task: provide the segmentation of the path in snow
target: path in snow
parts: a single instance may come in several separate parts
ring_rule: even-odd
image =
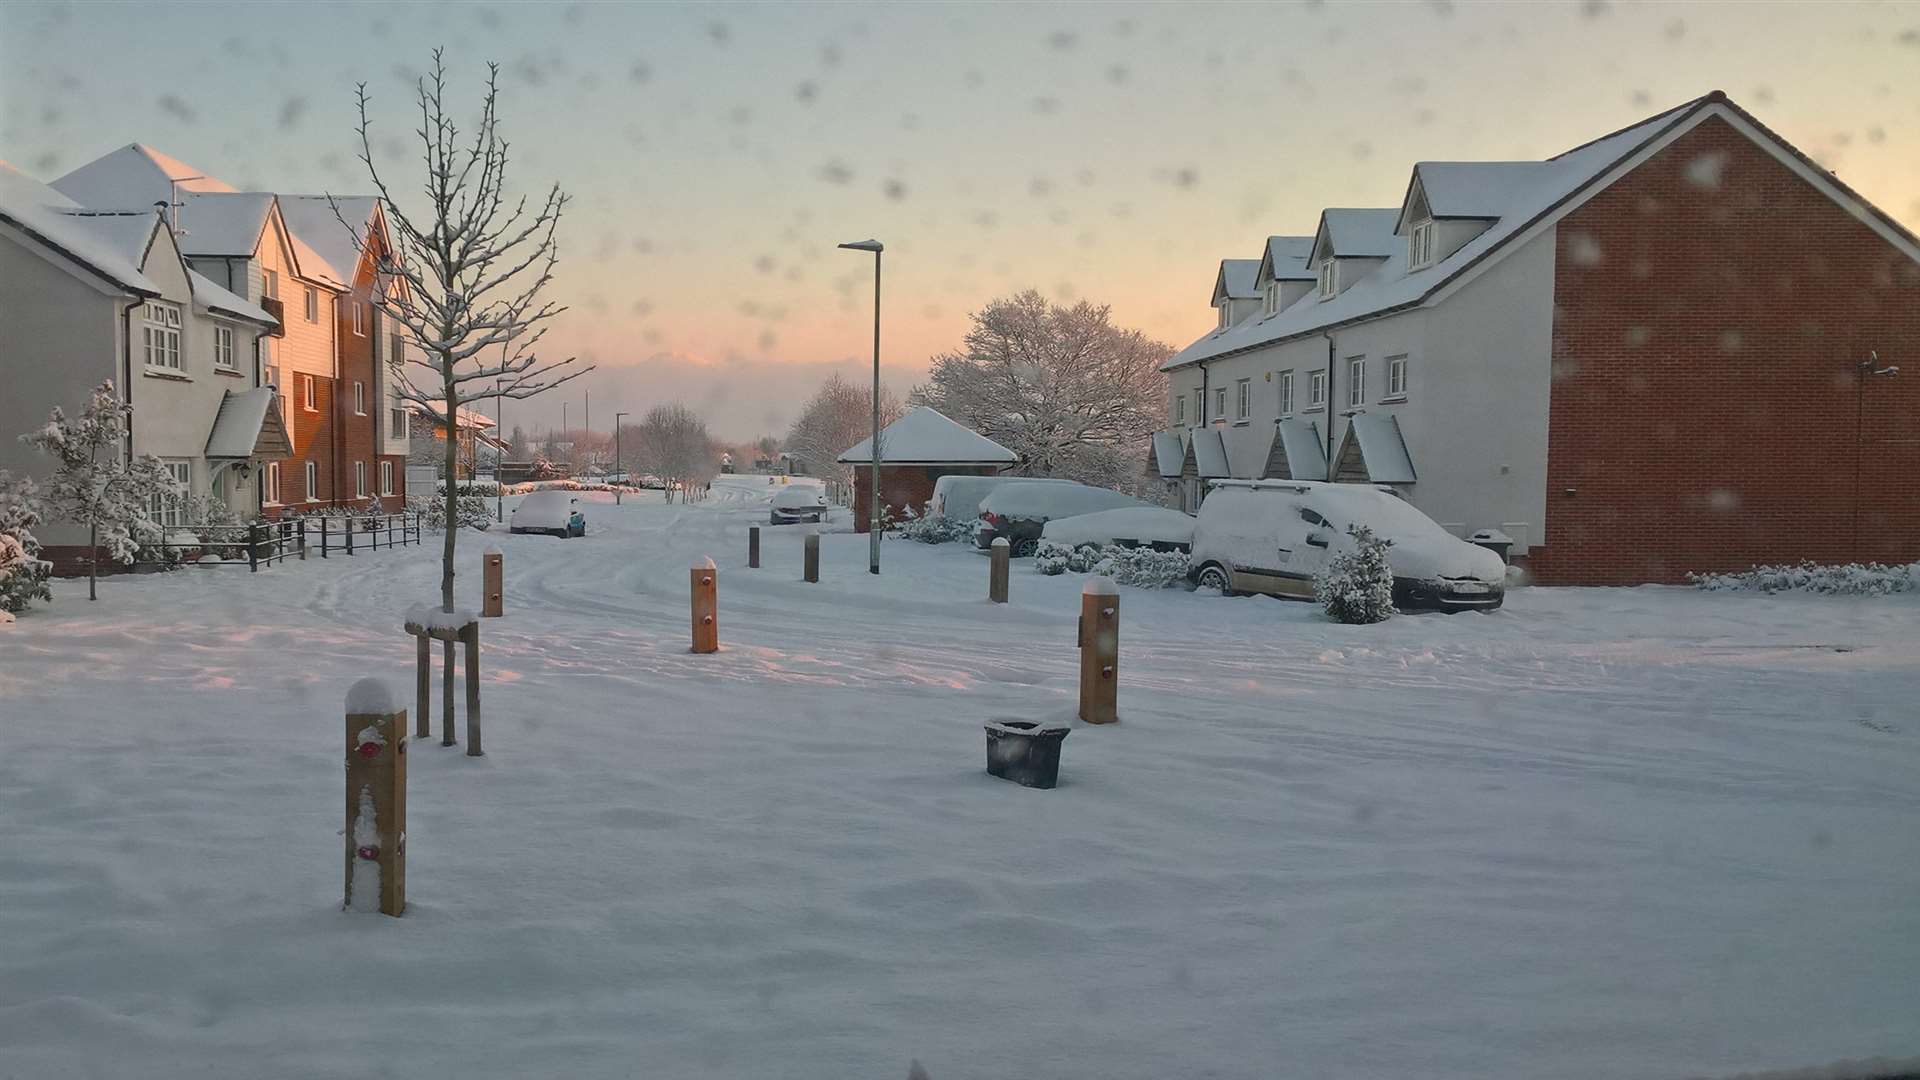
[[[340,697],[361,674],[382,674],[410,697],[411,647],[398,613],[438,592],[438,545],[245,571],[208,570],[106,582],[95,606],[74,594],[0,634],[0,1076],[720,1075],[897,1076],[917,1057],[934,1077],[1263,1077],[1289,1075],[1687,1076],[1920,1050],[1920,789],[1920,651],[1914,599],[1775,598],[1668,590],[1519,590],[1502,613],[1342,627],[1288,602],[1123,590],[1121,725],[1069,736],[1058,790],[1031,792],[984,776],[984,719],[1072,713],[1079,580],[1015,570],[1012,605],[987,605],[984,557],[889,540],[878,579],[867,574],[864,536],[824,535],[822,584],[799,582],[802,526],[766,527],[763,483],[728,477],[695,506],[587,495],[588,537],[463,536],[461,590],[477,594],[482,547],[507,553],[507,619],[486,621],[487,759],[420,744],[411,756],[409,917],[395,921],[339,913]],[[722,653],[688,654],[687,565],[707,554],[720,566]],[[763,524],[763,570],[743,568],[750,524]]]

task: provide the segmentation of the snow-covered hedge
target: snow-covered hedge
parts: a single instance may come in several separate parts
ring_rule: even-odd
[[[483,496],[462,494],[458,499],[457,512],[461,526],[479,529],[487,529],[494,521],[493,505]],[[444,497],[431,497],[415,495],[407,498],[407,511],[422,515],[422,522],[425,528],[442,532],[446,526]]]
[[[1036,572],[1047,575],[1056,575],[1068,572],[1103,574],[1123,585],[1148,589],[1166,588],[1186,581],[1190,566],[1189,557],[1185,552],[1160,552],[1144,547],[1131,548],[1089,545],[1072,546],[1043,540],[1036,551],[1033,564]]]
[[[1385,621],[1396,613],[1393,603],[1393,574],[1387,555],[1393,541],[1377,537],[1365,526],[1351,526],[1348,531],[1355,542],[1353,549],[1333,555],[1326,571],[1315,579],[1315,597],[1330,616],[1344,624],[1370,624]]]
[[[40,558],[41,548],[31,531],[41,520],[36,486],[30,477],[13,478],[7,470],[0,470],[0,615],[24,611],[33,600],[51,601],[49,582],[51,564]]]
[[[930,514],[917,513],[910,505],[904,509],[904,515],[896,531],[901,538],[928,544],[939,544],[953,542],[973,542],[977,533],[978,519],[949,518]]]
[[[1710,591],[1757,591],[1766,592],[1799,591],[1824,594],[1876,596],[1920,590],[1920,563],[1902,565],[1864,564],[1822,565],[1805,560],[1797,565],[1759,566],[1743,572],[1727,573],[1688,573],[1687,580],[1699,588]]]

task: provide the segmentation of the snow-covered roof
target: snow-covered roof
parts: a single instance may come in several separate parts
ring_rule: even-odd
[[[1212,428],[1195,428],[1190,431],[1190,441],[1198,474],[1201,478],[1224,478],[1232,475],[1228,457],[1220,432]]]
[[[203,192],[183,195],[178,213],[179,242],[182,252],[190,256],[251,256],[256,250],[274,200],[272,193],[258,192]]]
[[[1260,295],[1255,283],[1261,260],[1233,259],[1222,259],[1212,300],[1216,304],[1224,297],[1230,299],[1253,299]]]
[[[1276,479],[1323,480],[1327,475],[1326,451],[1316,422],[1296,418],[1282,419],[1276,424],[1274,438],[1285,457],[1288,475]],[[1269,466],[1274,460],[1270,451]]]
[[[1313,236],[1270,236],[1267,241],[1266,252],[1262,263],[1267,269],[1267,274],[1275,280],[1313,280],[1316,276],[1308,265],[1314,241]]]
[[[1336,257],[1386,258],[1401,247],[1394,232],[1399,216],[1399,207],[1386,208],[1330,208],[1323,210],[1314,248],[1323,254],[1328,253]]]
[[[327,195],[280,195],[281,216],[290,230],[326,263],[334,280],[350,284],[360,260],[360,248],[378,205],[378,198],[373,196],[334,196],[331,203]],[[341,217],[358,228],[358,235],[341,222]],[[339,217],[335,215],[334,203],[338,203]]]
[[[1017,456],[1014,452],[954,421],[931,407],[918,406],[881,430],[881,464],[1003,464],[1015,462]],[[836,460],[840,463],[866,463],[872,461],[871,437],[844,451]]]
[[[1639,147],[1712,97],[1689,102],[1541,163],[1542,168],[1502,174],[1502,191],[1507,199],[1496,222],[1436,265],[1416,271],[1408,270],[1406,245],[1393,239],[1392,228],[1400,210],[1346,212],[1332,209],[1323,213],[1322,233],[1331,232],[1333,250],[1343,256],[1378,250],[1385,256],[1383,264],[1329,300],[1310,293],[1274,315],[1251,318],[1223,332],[1209,332],[1164,362],[1161,370],[1170,370],[1204,360],[1320,332],[1327,328],[1418,305],[1468,268],[1476,264]]]
[[[159,296],[161,289],[141,272],[146,247],[159,223],[156,214],[99,218],[75,217],[64,207],[44,202],[43,186],[15,172],[0,188],[0,220],[15,226],[37,242],[88,269],[116,287],[144,296]]]
[[[462,405],[456,410],[461,428],[482,429],[495,427],[495,421],[481,411]],[[443,413],[416,402],[408,402],[404,407],[413,414],[427,417],[436,424],[443,424]],[[571,448],[572,443],[555,443],[556,446]]]
[[[79,204],[53,188],[22,172],[4,160],[0,160],[0,205],[12,204],[62,208],[76,208]]]
[[[157,212],[149,210],[108,213],[98,213],[90,211],[63,211],[60,215],[72,223],[73,228],[83,231],[125,263],[137,267],[144,267],[145,259],[159,224]]]
[[[121,208],[150,207],[157,202],[170,202],[176,192],[232,192],[234,188],[201,170],[141,144],[131,144],[109,152],[53,181],[54,188],[83,206]]]
[[[1352,440],[1357,438],[1370,482],[1384,484],[1416,482],[1417,477],[1396,418],[1390,414],[1374,414],[1362,413],[1352,417],[1346,439]]]
[[[195,271],[188,270],[190,282],[196,308],[218,314],[232,316],[270,326],[277,322],[274,317],[260,307],[235,294]]]
[[[1436,218],[1497,219],[1532,187],[1542,182],[1554,168],[1553,162],[1543,161],[1513,161],[1509,162],[1420,162],[1414,166],[1414,179],[1419,183],[1431,215]]]
[[[288,456],[293,452],[277,410],[278,393],[271,387],[260,387],[239,392],[227,391],[218,409],[205,450],[206,457],[222,459],[246,459],[255,456]]]
[[[1175,479],[1180,475],[1184,456],[1184,447],[1177,433],[1169,431],[1162,431],[1153,433],[1150,451],[1152,468],[1163,479]]]

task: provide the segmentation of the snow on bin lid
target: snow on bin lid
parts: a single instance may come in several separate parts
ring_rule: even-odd
[[[352,715],[385,715],[399,711],[398,700],[391,686],[384,680],[377,677],[366,677],[355,682],[348,691],[345,704],[346,713]]]
[[[1093,575],[1086,580],[1083,586],[1083,595],[1107,596],[1118,596],[1118,586],[1112,579],[1104,575]]]
[[[1014,452],[958,423],[929,407],[923,406],[911,410],[881,431],[881,464],[1009,464],[1017,459]],[[840,463],[867,463],[872,460],[871,437],[843,452],[836,460]]]

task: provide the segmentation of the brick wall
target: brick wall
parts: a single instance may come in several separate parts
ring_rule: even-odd
[[[1541,583],[1608,584],[1679,581],[1687,571],[1738,570],[1757,563],[1920,560],[1920,268],[1853,216],[1725,123],[1712,117],[1564,219],[1558,227],[1545,538],[1527,560]],[[1868,380],[1865,399],[1858,535],[1854,535],[1857,363],[1871,351],[1905,369],[1900,377]]]
[[[335,380],[314,375],[316,408],[310,411],[304,407],[299,375],[292,375],[286,398],[288,405],[286,418],[295,456],[280,461],[280,485],[283,510],[298,510],[306,505],[310,494],[323,502],[331,500],[336,490],[332,466],[334,425],[333,421],[336,390]],[[306,488],[304,465],[308,459],[316,463],[316,481],[314,493]],[[280,511],[270,506],[265,511],[270,517]]]
[[[881,495],[883,503],[896,521],[901,517],[905,508],[911,506],[916,514],[924,512],[925,505],[932,497],[934,485],[939,477],[947,475],[990,475],[1000,471],[999,466],[888,466],[883,464],[881,468]],[[856,532],[867,532],[871,484],[871,466],[856,467],[854,508]]]
[[[356,291],[343,295],[335,306],[338,314],[336,330],[340,344],[340,467],[342,472],[339,499],[356,502],[354,462],[366,464],[368,496],[378,495],[378,447],[375,441],[375,426],[382,403],[376,399],[377,382],[374,376],[374,344],[371,312],[367,305],[363,283]],[[362,383],[366,413],[356,413],[353,387],[355,382]],[[362,334],[353,331],[352,316],[355,305],[363,305]]]

